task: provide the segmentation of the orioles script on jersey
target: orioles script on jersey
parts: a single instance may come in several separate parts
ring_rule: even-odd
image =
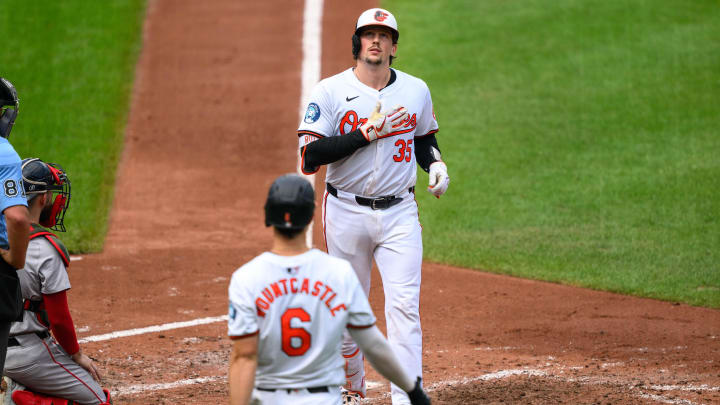
[[[336,311],[347,310],[345,303],[341,303],[335,306],[334,301],[337,296],[333,289],[329,286],[320,281],[312,281],[307,278],[298,279],[294,277],[292,278],[282,279],[270,284],[262,290],[262,296],[256,298],[255,302],[257,310],[258,316],[265,316],[265,312],[269,309],[274,300],[284,295],[293,294],[304,294],[310,296],[316,297],[325,304],[334,318]]]
[[[367,118],[362,118],[358,119],[358,113],[353,110],[348,110],[340,121],[338,129],[340,134],[344,135],[355,130],[359,127],[367,122]],[[391,136],[407,133],[415,130],[417,125],[417,113],[412,113],[403,125],[403,128],[389,134],[388,137]]]

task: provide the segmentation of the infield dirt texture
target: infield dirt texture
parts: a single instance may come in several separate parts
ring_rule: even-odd
[[[81,256],[72,263],[70,301],[81,339],[117,331],[225,315],[227,306],[227,284],[234,269],[269,247],[270,235],[262,221],[262,208],[269,183],[279,174],[295,171],[301,64],[302,2],[215,0],[209,2],[153,0],[148,5],[142,53],[138,65],[124,152],[121,161],[109,233],[103,254]],[[421,309],[423,326],[425,383],[435,404],[473,404],[477,403],[698,404],[720,403],[720,311],[499,276],[428,263],[424,264]],[[117,404],[210,404],[227,402],[226,372],[230,345],[223,320],[206,324],[85,343],[85,351],[98,360]],[[324,12],[322,74],[323,78],[351,65],[348,21],[376,3],[368,1],[326,1]],[[372,371],[368,404],[389,404],[386,382]],[[376,276],[370,300],[383,328],[383,293]],[[324,249],[321,228],[315,227],[315,245]]]

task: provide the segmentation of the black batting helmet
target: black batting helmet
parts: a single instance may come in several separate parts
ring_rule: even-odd
[[[266,226],[273,226],[281,229],[300,230],[307,226],[312,220],[315,206],[315,196],[313,188],[309,181],[298,175],[294,174],[286,174],[276,179],[270,187],[265,206],[265,222]]]
[[[0,77],[0,136],[4,138],[8,138],[19,111],[19,100],[14,86],[7,80]]]
[[[66,173],[62,167],[53,163],[46,163],[38,158],[27,158],[22,161],[22,173],[24,189],[28,201],[30,201],[40,194],[50,191],[56,194],[48,211],[41,214],[40,223],[43,226],[51,229],[57,231],[65,232],[64,219],[65,213],[69,205],[71,194],[71,185]]]

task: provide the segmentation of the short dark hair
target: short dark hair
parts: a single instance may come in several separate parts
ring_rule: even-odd
[[[301,233],[302,233],[305,228],[299,229],[291,229],[285,228],[273,227],[281,236],[287,239],[292,239],[299,235]]]

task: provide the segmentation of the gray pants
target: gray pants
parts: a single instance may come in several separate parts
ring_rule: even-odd
[[[72,400],[80,404],[97,405],[106,401],[106,397],[98,383],[90,375],[87,371],[74,362],[71,358],[51,336],[43,340],[31,333],[22,335],[14,336],[21,345],[8,348],[4,374],[35,392],[55,397]]]

